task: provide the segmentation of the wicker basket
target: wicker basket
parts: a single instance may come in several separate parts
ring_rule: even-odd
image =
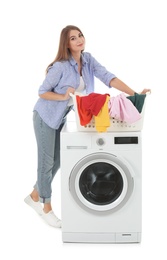
[[[126,131],[141,131],[143,127],[143,123],[145,110],[147,95],[150,93],[148,92],[145,99],[145,102],[144,102],[141,114],[141,119],[135,122],[136,123],[129,124],[129,123],[117,120],[118,119],[110,118],[111,125],[107,128],[107,132],[113,132],[117,131],[121,132]],[[84,126],[80,125],[80,120],[77,107],[76,95],[70,94],[73,100],[75,115],[77,127],[78,131],[84,131],[97,132],[95,125],[94,115],[91,121],[86,125]],[[77,95],[81,95],[79,92]]]

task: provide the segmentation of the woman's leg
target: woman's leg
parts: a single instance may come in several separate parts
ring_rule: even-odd
[[[64,118],[61,125],[60,125],[59,129],[55,130],[47,126],[40,117],[38,113],[35,110],[33,117],[34,125],[34,129],[36,137],[38,150],[38,168],[37,181],[32,192],[25,200],[25,202],[35,209],[37,213],[41,215],[45,221],[50,225],[56,227],[61,227],[61,222],[54,214],[52,210],[51,201],[51,195],[52,193],[51,184],[57,171],[60,167],[60,133],[62,128],[66,121],[66,117],[67,113],[72,109],[68,107],[65,113]],[[41,210],[42,208],[40,202],[44,203],[44,207],[41,214]]]
[[[37,178],[37,182],[34,188],[38,193],[40,202],[45,204],[46,202],[47,204],[51,202],[51,195],[52,191],[51,187],[52,179],[52,170],[54,166],[54,158],[56,139],[55,141],[56,134],[56,130],[51,128],[47,125],[44,122],[40,117],[38,113],[35,110],[33,118],[34,124],[34,129],[37,143],[38,151],[38,161]],[[32,193],[35,194],[35,192]]]
[[[34,127],[36,138],[38,150],[38,164],[37,177],[37,181],[32,192],[24,201],[29,205],[50,225],[54,227],[61,227],[61,222],[56,216],[52,210],[51,201],[51,192],[52,194],[51,184],[53,179],[52,176],[52,172],[54,165],[54,157],[56,141],[55,136],[56,138],[56,130],[52,129],[46,125],[40,117],[37,112],[34,112],[33,121],[34,119]],[[44,204],[43,210],[40,202]]]

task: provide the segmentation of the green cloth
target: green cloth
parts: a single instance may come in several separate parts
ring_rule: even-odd
[[[135,93],[134,96],[127,96],[128,99],[131,100],[131,101],[137,109],[139,112],[140,114],[142,111],[142,110],[144,103],[146,95],[147,94],[141,94]]]

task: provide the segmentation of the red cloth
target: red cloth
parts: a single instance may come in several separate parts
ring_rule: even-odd
[[[88,124],[91,120],[93,115],[96,116],[97,116],[104,104],[106,100],[107,95],[110,96],[109,94],[102,94],[96,93],[92,93],[86,96],[80,96],[76,95],[76,97],[78,113],[80,120],[80,124],[84,126],[84,125]]]

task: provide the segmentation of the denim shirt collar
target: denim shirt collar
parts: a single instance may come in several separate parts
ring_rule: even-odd
[[[82,66],[84,66],[87,62],[88,64],[88,61],[84,55],[84,53],[81,53]],[[73,67],[74,66],[75,66],[77,62],[75,60],[72,56],[70,56],[69,61]]]

